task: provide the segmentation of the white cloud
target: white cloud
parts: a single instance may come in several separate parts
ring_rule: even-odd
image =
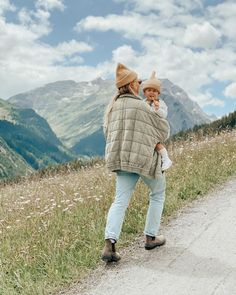
[[[230,97],[236,99],[236,82],[234,82],[227,86],[224,92],[224,94],[228,97]]]
[[[175,1],[160,1],[150,0],[142,1],[136,0],[138,1],[132,1],[135,5],[135,10],[139,12],[143,12],[146,13],[152,11],[156,11],[160,13],[164,16],[166,17],[170,17],[174,15],[175,14],[181,13],[181,9],[173,3]]]
[[[77,23],[75,29],[79,32],[82,30],[90,31],[93,30],[102,31],[104,32],[110,30],[121,33],[121,34],[125,34],[128,38],[131,37],[135,38],[135,36],[142,34],[141,28],[146,28],[143,30],[143,34],[147,34],[148,28],[144,20],[141,15],[134,13],[128,13],[124,15],[117,15],[113,14],[105,17],[101,17],[89,16]]]
[[[22,24],[28,30],[33,32],[34,33],[39,37],[43,36],[44,35],[48,35],[51,31],[51,25],[49,20],[50,16],[49,12],[45,10],[39,9],[35,11],[31,11],[26,9],[25,7],[18,12],[18,17],[21,25]]]
[[[48,10],[56,9],[63,10],[65,9],[65,5],[64,5],[62,0],[37,0],[36,3],[36,8]]]
[[[51,57],[51,62],[53,62],[53,60],[61,65],[70,66],[68,65],[73,65],[75,66],[84,62],[83,58],[78,54],[86,52],[91,52],[94,48],[88,44],[84,42],[79,42],[75,40],[72,40],[68,42],[63,42],[54,48],[51,48],[51,51],[54,52],[53,55],[55,58]]]
[[[138,64],[140,60],[140,55],[129,45],[122,45],[114,50],[112,56],[112,60],[113,64],[118,64],[116,63],[120,62],[127,65],[127,66],[132,65],[130,66],[136,69],[138,68]],[[114,75],[114,73],[111,74]]]
[[[214,66],[212,73],[211,71],[211,75],[215,80],[224,81],[234,81],[236,76],[236,53],[234,49],[233,51],[233,47],[225,45],[224,47],[216,49],[212,52],[213,57],[211,63],[215,65]]]
[[[75,29],[77,32],[86,31],[90,31],[92,30],[105,32],[111,30],[121,34],[128,39],[135,39],[140,41],[144,36],[158,36],[165,39],[167,38],[172,39],[177,41],[175,42],[182,42],[181,39],[184,31],[181,27],[177,26],[171,28],[164,22],[162,22],[159,16],[154,14],[149,14],[148,16],[144,16],[138,13],[132,12],[126,12],[122,15],[117,15],[113,14],[102,17],[89,16],[77,23]]]
[[[79,21],[75,27],[75,30],[80,33],[82,31],[98,31],[105,32],[111,30],[120,34],[128,39],[133,39],[142,42],[143,37],[152,36],[160,37],[159,42],[169,40],[174,43],[184,47],[187,46],[194,48],[195,47],[210,48],[215,47],[220,39],[221,33],[208,22],[204,22],[204,17],[198,17],[188,14],[177,15],[172,18],[164,18],[158,14],[150,13],[148,15],[135,12],[125,11],[122,15],[112,14],[103,17],[99,16],[89,16]]]
[[[62,62],[66,59],[67,60],[72,56],[74,56],[84,52],[88,52],[94,50],[91,46],[86,43],[73,40],[68,42],[64,42],[55,47],[35,42],[34,36],[26,31],[15,27],[15,34],[10,35],[8,29],[8,35],[2,37],[5,42],[0,45],[0,56],[2,59],[2,64],[14,68],[15,65],[22,66],[22,69],[26,70],[27,67],[32,68],[34,67],[36,72],[40,66],[43,67],[51,66],[55,63]],[[28,33],[28,40],[26,37]]]
[[[85,52],[89,52],[93,50],[92,46],[84,42],[79,42],[75,40],[72,40],[68,42],[63,42],[59,44],[56,48],[57,51],[65,55],[71,55],[79,52],[80,53]]]
[[[26,9],[27,8],[22,8],[18,13],[18,18],[21,24],[23,25],[27,25],[31,23],[32,21],[32,12]]]
[[[52,27],[50,22],[51,12],[54,9],[64,10],[66,8],[65,7],[62,1],[58,0],[37,0],[35,4],[35,10],[31,10],[27,9],[24,7],[18,11],[18,18],[21,24],[24,26],[29,30],[35,33],[38,37],[43,37],[41,36],[47,35],[52,32]]]
[[[236,42],[235,37],[236,17],[236,5],[235,1],[225,1],[215,6],[209,6],[207,11],[207,15],[211,18],[211,22],[221,30],[222,34],[231,40],[235,43]]]
[[[37,37],[34,33],[28,30],[25,27],[13,24],[8,24],[2,19],[0,19],[0,40],[1,38],[0,47],[0,60],[7,62],[9,58],[9,61],[16,56],[21,53],[23,47],[28,47],[30,50],[30,48],[35,41]]]
[[[4,19],[0,18],[0,71],[1,91],[0,95],[2,98],[6,98],[17,93],[57,80],[70,79],[80,77],[80,79],[86,79],[80,74],[83,73],[85,77],[90,75],[84,73],[86,69],[91,72],[92,70],[85,66],[79,69],[77,65],[83,62],[82,53],[89,52],[93,50],[92,46],[84,42],[80,42],[75,40],[71,40],[67,42],[63,42],[55,46],[51,46],[38,41],[42,33],[35,30],[31,17],[29,20],[24,16],[25,25],[19,25],[11,23],[7,23]],[[27,12],[26,15],[32,15]],[[72,64],[75,66],[68,66]]]
[[[220,36],[221,36],[220,32],[215,29],[209,22],[206,22],[202,24],[192,24],[188,26],[185,32],[184,39],[184,43],[189,46],[191,47],[202,48],[214,48],[220,40]]]
[[[1,0],[0,3],[0,16],[6,11],[13,11],[15,10],[15,6],[12,4],[11,4],[9,0]]]
[[[189,97],[193,100],[197,102],[202,108],[206,106],[211,106],[222,107],[226,104],[225,103],[224,101],[219,99],[215,97],[209,92],[205,92],[199,93],[201,92],[194,93],[194,92],[192,93],[188,93]]]
[[[231,17],[235,17],[236,11],[236,5],[235,1],[231,1],[227,0],[229,1],[224,1],[221,3],[217,5],[213,6],[209,6],[208,9],[210,13],[215,14],[221,17],[226,18]]]
[[[191,11],[197,8],[202,8],[202,4],[200,0],[167,0],[163,1],[149,0],[115,0],[115,2],[122,2],[126,4],[126,5],[130,5],[135,11],[142,13],[148,13],[156,11],[160,14],[165,17],[171,17],[175,15],[181,14],[187,11]]]

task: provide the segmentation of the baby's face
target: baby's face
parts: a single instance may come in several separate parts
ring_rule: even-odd
[[[147,88],[146,90],[145,88],[144,94],[147,100],[147,101],[151,102],[155,100],[158,100],[158,97],[159,93],[157,89],[151,88]]]

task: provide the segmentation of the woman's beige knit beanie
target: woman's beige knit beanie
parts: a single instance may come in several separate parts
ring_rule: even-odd
[[[161,84],[160,80],[158,80],[155,76],[156,72],[154,71],[153,70],[151,77],[143,82],[143,91],[148,88],[152,88],[157,89],[160,94],[161,92]]]
[[[128,84],[136,79],[137,79],[138,75],[133,71],[129,69],[124,65],[120,63],[117,64],[116,73],[116,85],[118,89],[123,86]]]

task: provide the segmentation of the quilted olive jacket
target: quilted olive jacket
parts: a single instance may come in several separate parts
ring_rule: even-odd
[[[105,156],[106,164],[109,170],[112,171],[122,170],[137,173],[152,178],[157,178],[161,173],[161,160],[159,154],[155,151],[155,147],[158,142],[163,142],[169,137],[169,125],[166,119],[160,117],[156,112],[151,109],[149,105],[140,98],[130,94],[123,94],[115,102],[109,117],[107,130],[105,130],[106,144]]]

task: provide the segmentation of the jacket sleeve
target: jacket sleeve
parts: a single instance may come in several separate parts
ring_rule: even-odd
[[[155,128],[157,139],[157,143],[160,142],[164,142],[169,138],[170,134],[170,128],[169,124],[167,120],[161,117],[157,114],[155,115],[159,117],[157,118],[155,118],[156,124]]]
[[[157,138],[156,139],[156,143],[161,142],[165,142],[168,138],[170,134],[170,126],[168,122],[165,118],[161,117],[157,112],[151,110],[149,106],[148,107],[146,103],[146,106],[144,107],[146,112],[147,112],[149,124],[150,124],[150,127],[153,137]]]

